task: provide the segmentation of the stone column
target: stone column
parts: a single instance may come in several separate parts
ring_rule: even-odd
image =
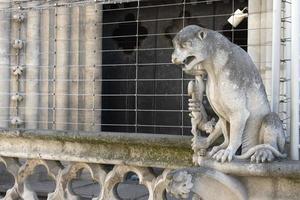
[[[71,108],[70,113],[70,123],[71,121],[70,129],[73,130],[78,130],[78,120],[79,116],[78,105],[79,96],[78,98],[79,89],[79,85],[83,83],[78,80],[80,79],[79,75],[79,71],[81,67],[80,64],[80,40],[83,40],[80,36],[80,14],[81,6],[76,6],[72,8],[71,13],[72,18],[71,21],[72,26],[71,29],[71,36],[70,38],[72,42],[71,41],[70,47],[71,51],[70,62],[70,79],[72,79],[72,81],[70,87],[70,92],[72,95],[70,99],[70,103],[69,107]]]
[[[27,12],[27,23],[26,46],[26,84],[25,89],[26,87],[25,110],[25,127],[31,129],[37,129],[38,125],[39,101],[39,95],[37,95],[39,92],[39,86],[40,82],[39,80],[40,58],[41,51],[40,44],[40,11],[34,9]],[[27,4],[27,6],[33,7],[39,3],[37,2],[32,2]]]
[[[5,82],[2,81],[5,80],[10,80],[10,55],[9,57],[10,51],[10,30],[11,26],[10,23],[11,13],[7,12],[1,10],[7,8],[10,6],[10,0],[3,0],[0,4],[0,10],[1,8],[0,15],[0,69],[0,80],[2,80],[1,84],[0,85],[0,113],[1,111],[0,118],[0,125],[1,129],[2,127],[6,128],[8,126],[9,114],[10,97],[8,94],[10,91],[10,83],[9,81]]]
[[[40,57],[40,66],[41,64],[40,71],[40,80],[42,80],[40,83],[40,89],[39,87],[40,95],[40,107],[43,107],[39,111],[39,121],[41,121],[39,124],[39,128],[42,129],[47,129],[49,128],[48,124],[49,120],[49,88],[50,82],[49,71],[52,63],[51,62],[49,53],[51,52],[50,49],[50,45],[53,41],[53,35],[50,34],[50,9],[46,9],[41,11],[40,37],[41,38],[40,45],[41,54]]]
[[[102,4],[95,4],[93,5],[87,5],[85,14],[86,12],[85,20],[86,18],[85,33],[85,95],[85,110],[85,130],[101,130],[100,122],[101,124],[101,110],[100,112],[101,104],[101,98],[100,96],[101,92],[102,78],[101,74],[102,54],[102,43],[101,45],[102,37],[102,30],[101,26],[102,20]]]
[[[55,78],[56,76],[55,91],[56,98],[55,103],[56,107],[55,116],[56,129],[62,130],[67,129],[68,125],[68,112],[69,86],[68,82],[69,76],[69,60],[70,30],[71,23],[70,16],[70,8],[66,7],[57,7],[57,29],[56,36],[57,34],[56,57],[56,71]]]
[[[248,45],[247,50],[253,61],[260,71],[260,47],[259,49],[260,41],[260,25],[261,12],[260,14],[261,9],[260,0],[251,0],[253,1],[249,1],[248,6],[249,11],[248,20]]]

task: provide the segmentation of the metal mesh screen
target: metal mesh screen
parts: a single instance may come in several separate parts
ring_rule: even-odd
[[[227,20],[237,9],[243,9],[251,4],[246,0],[170,0],[120,1],[116,2],[108,1],[12,1],[8,0],[0,3],[0,25],[7,28],[1,31],[1,65],[0,81],[4,84],[0,85],[1,100],[1,127],[64,130],[133,132],[190,135],[190,121],[187,108],[187,83],[192,78],[183,73],[180,67],[171,64],[171,54],[173,50],[171,40],[180,29],[189,24],[195,24],[218,31],[223,34],[230,40],[249,52],[261,72],[269,94],[270,76],[270,54],[271,42],[267,36],[273,28],[264,19],[272,14],[272,8],[266,7],[257,10],[253,5],[249,11],[249,19],[245,18],[235,29]],[[205,99],[204,103],[210,116],[215,116]],[[252,23],[256,20],[261,20],[259,27]],[[22,41],[23,47],[18,48],[18,40]]]
[[[102,116],[103,130],[118,131],[178,134],[190,134],[190,122],[187,109],[187,84],[191,77],[184,75],[179,67],[170,63],[171,54],[173,50],[171,40],[180,29],[189,24],[197,24],[212,29],[220,31],[231,40],[246,48],[247,42],[247,19],[236,30],[226,21],[237,8],[243,8],[247,6],[247,1],[191,1],[145,1],[104,5],[103,10],[103,78],[103,109]]]

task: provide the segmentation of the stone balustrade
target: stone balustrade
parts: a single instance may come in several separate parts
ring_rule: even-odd
[[[17,130],[2,130],[0,134],[0,162],[4,164],[7,172],[13,176],[14,181],[14,185],[6,191],[6,195],[1,199],[24,199],[28,200],[41,198],[41,196],[48,199],[83,199],[72,190],[72,181],[79,178],[83,171],[88,173],[90,179],[93,183],[97,183],[94,190],[100,191],[97,197],[91,199],[122,199],[116,191],[119,184],[123,182],[130,173],[136,176],[136,181],[143,185],[147,199],[165,199],[166,175],[172,169],[184,167],[192,165],[192,152],[189,147],[189,137],[159,135],[108,133],[81,133],[57,131],[53,132],[49,131],[25,130],[27,131]],[[47,193],[39,191],[30,181],[30,177],[34,176],[39,166],[43,166],[46,169],[43,175],[44,178],[48,176],[55,184],[54,190]],[[156,168],[159,173],[153,171],[153,167]]]
[[[6,171],[13,179],[13,183],[6,190],[0,182],[1,198],[6,200],[19,199],[33,200],[40,199],[99,199],[103,200],[130,199],[121,195],[122,191],[128,194],[138,191],[143,191],[139,197],[133,199],[162,200],[187,199],[200,200],[228,199],[232,200],[261,199],[297,199],[299,191],[300,166],[298,161],[279,160],[271,163],[251,163],[247,161],[234,161],[230,163],[219,163],[206,157],[201,157],[198,161],[199,166],[193,166],[192,159],[193,153],[190,147],[190,137],[182,136],[112,133],[101,132],[97,133],[81,132],[22,130],[0,130],[0,160]],[[37,175],[40,168],[45,170],[38,177],[44,179],[48,177],[53,183],[46,186],[46,190],[40,190],[39,183],[33,184],[31,180]],[[86,176],[82,180],[93,186],[92,190],[85,187],[80,188],[89,198],[83,198],[76,189],[81,186],[83,182],[77,182],[75,188],[74,181]],[[134,189],[124,186],[127,180],[134,182]],[[2,182],[6,179],[1,172]]]
[[[9,173],[13,175],[15,183],[12,188],[6,191],[6,195],[1,199],[16,199],[37,200],[39,199],[34,189],[30,185],[28,180],[27,182],[28,177],[34,173],[37,166],[43,166],[47,169],[48,176],[55,180],[55,191],[47,194],[47,199],[51,200],[74,199],[80,199],[80,197],[73,192],[71,186],[71,181],[79,176],[83,169],[88,171],[93,181],[98,183],[100,192],[99,196],[92,198],[94,200],[99,199],[103,200],[114,199],[121,199],[116,191],[116,187],[125,179],[128,173],[135,173],[138,177],[139,183],[145,186],[148,191],[148,199],[164,199],[166,185],[165,182],[166,178],[165,174],[171,170],[165,169],[161,176],[156,177],[149,168],[125,165],[115,165],[112,169],[108,170],[105,164],[101,164],[80,162],[68,162],[65,167],[58,161],[35,159],[29,159],[21,165],[17,158],[1,157],[1,162],[4,163]]]

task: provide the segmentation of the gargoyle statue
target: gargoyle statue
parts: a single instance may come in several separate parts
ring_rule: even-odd
[[[274,160],[275,157],[282,158],[287,156],[283,154],[285,142],[285,138],[282,123],[276,113],[271,112],[270,107],[261,77],[256,67],[248,54],[240,47],[232,43],[222,35],[217,32],[194,25],[190,25],[182,29],[173,39],[174,51],[172,55],[172,62],[175,64],[183,64],[183,72],[196,76],[196,81],[199,74],[207,73],[206,93],[209,103],[219,118],[211,134],[200,142],[193,145],[198,149],[207,148],[223,133],[224,141],[221,145],[213,147],[209,154],[214,159],[221,162],[230,161],[234,158],[239,159],[246,159],[251,158],[251,161],[262,162]],[[241,145],[242,151],[242,155],[235,155]],[[190,103],[190,107],[197,107],[197,104]]]

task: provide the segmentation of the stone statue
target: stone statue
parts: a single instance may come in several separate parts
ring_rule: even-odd
[[[201,84],[202,77],[207,73],[206,90],[206,94],[210,104],[214,111],[218,115],[219,119],[213,128],[208,128],[211,132],[207,138],[200,137],[197,133],[200,129],[205,130],[202,125],[208,121],[202,113],[202,120],[198,120],[198,125],[194,124],[196,120],[192,119],[192,131],[194,135],[193,144],[193,149],[196,152],[202,149],[206,149],[218,138],[222,135],[224,136],[224,141],[221,145],[213,147],[209,153],[209,156],[220,162],[230,161],[234,158],[239,159],[246,159],[251,158],[251,161],[262,162],[274,160],[275,157],[282,158],[287,157],[284,153],[285,138],[282,123],[276,113],[271,112],[265,89],[260,75],[256,67],[248,54],[238,46],[232,43],[222,35],[217,32],[194,25],[190,25],[182,29],[173,39],[174,51],[172,55],[172,62],[175,64],[183,64],[183,72],[196,76],[196,81]],[[197,111],[204,113],[202,107],[202,97],[192,97],[189,104],[192,118]],[[198,87],[193,87],[196,93],[203,95],[202,89]],[[235,155],[241,145],[241,155]]]
[[[191,119],[192,128],[191,132],[194,136],[192,140],[192,147],[195,153],[194,157],[199,155],[200,156],[204,156],[206,152],[206,148],[203,148],[199,149],[199,143],[204,139],[199,131],[200,130],[210,134],[213,130],[215,123],[214,119],[208,121],[207,116],[207,114],[204,107],[202,103],[203,101],[203,94],[205,90],[205,86],[203,78],[204,74],[200,74],[196,76],[195,80],[189,82],[188,87],[188,93],[190,97],[191,95],[191,99],[189,99],[189,110],[191,111],[190,115]]]

